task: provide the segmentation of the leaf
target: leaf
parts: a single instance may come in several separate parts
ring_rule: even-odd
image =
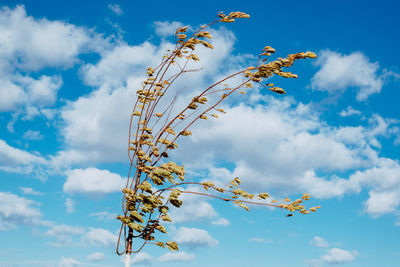
[[[140,116],[141,114],[141,112],[139,111],[134,111],[132,114],[132,116]]]
[[[263,199],[269,198],[270,197],[268,193],[260,193],[258,196]]]
[[[286,94],[286,93],[282,88],[278,87],[271,87],[270,90],[279,94]]]
[[[155,227],[157,230],[163,233],[167,233],[167,232],[166,228],[162,225],[159,225]]]
[[[314,212],[318,209],[322,207],[320,206],[315,206],[317,207],[313,207],[309,209],[310,211]]]
[[[166,241],[167,248],[173,251],[175,251],[179,250],[177,243],[173,241],[168,241],[167,243]]]
[[[163,221],[167,221],[172,222],[172,221],[168,215],[162,215],[161,218]]]
[[[248,211],[249,211],[249,209],[246,205],[242,204],[239,204],[239,206],[243,208]]]
[[[135,230],[139,232],[141,231],[143,227],[139,224],[137,223],[132,222],[128,224],[128,227]]]
[[[157,242],[156,245],[161,247],[164,248],[165,248],[165,246],[163,242]]]
[[[163,114],[158,112],[159,113],[155,113],[155,116],[160,117],[162,117]]]
[[[130,211],[130,216],[134,218],[134,220],[139,222],[144,223],[144,220],[143,219],[136,210],[132,210],[134,211]]]
[[[201,115],[200,118],[201,119],[207,120],[207,116],[205,115]]]
[[[151,194],[152,192],[151,188],[151,184],[147,181],[145,181],[141,183],[138,187],[140,189]]]
[[[192,135],[191,131],[187,130],[183,131],[179,134],[184,136],[188,136]]]

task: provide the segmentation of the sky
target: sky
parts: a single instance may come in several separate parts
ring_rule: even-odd
[[[278,200],[288,196],[294,200],[306,192],[312,196],[309,206],[322,206],[315,214],[288,216],[283,210],[250,206],[249,212],[226,203],[185,194],[183,207],[171,213],[172,223],[167,225],[167,240],[175,240],[181,246],[178,253],[150,245],[132,257],[133,266],[301,266],[310,267],[343,266],[356,267],[375,266],[396,267],[400,259],[400,114],[398,106],[400,95],[400,47],[398,11],[400,7],[396,1],[202,1],[197,3],[184,1],[13,1],[3,0],[0,4],[0,267],[22,266],[123,266],[123,259],[114,252],[120,223],[114,218],[121,213],[122,189],[125,185],[129,167],[127,148],[129,121],[137,91],[145,78],[147,67],[157,65],[166,49],[171,48],[175,27],[186,25],[193,29],[214,20],[218,12],[241,11],[250,14],[250,19],[211,28],[215,50],[199,50],[198,71],[184,76],[176,89],[185,88],[181,101],[189,101],[196,91],[239,69],[252,64],[265,45],[275,47],[277,57],[299,52],[312,51],[319,57],[298,62],[289,70],[299,75],[298,79],[274,78],[270,81],[285,89],[287,95],[277,95],[254,86],[245,96],[234,96],[222,105],[226,112],[220,119],[203,121],[192,128],[193,136],[186,138],[170,157],[185,167],[187,180],[223,183],[237,176],[243,181],[243,187],[250,192],[268,192]]]

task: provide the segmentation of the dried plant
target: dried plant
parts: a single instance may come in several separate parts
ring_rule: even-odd
[[[208,41],[213,38],[207,28],[218,23],[229,23],[241,18],[249,18],[249,15],[241,12],[233,12],[227,15],[220,12],[217,20],[189,34],[189,27],[182,27],[177,29],[175,35],[176,44],[174,48],[166,52],[159,66],[147,68],[147,77],[142,86],[137,92],[137,99],[131,116],[129,134],[129,150],[130,169],[126,186],[123,190],[122,214],[117,217],[122,223],[117,246],[118,255],[136,253],[142,250],[146,244],[153,244],[173,250],[178,250],[178,244],[173,241],[161,242],[159,233],[167,233],[163,221],[171,222],[169,215],[169,208],[180,208],[184,203],[178,198],[183,194],[196,194],[234,203],[248,211],[248,204],[269,206],[283,209],[288,211],[290,216],[296,212],[307,215],[310,211],[315,212],[320,206],[306,209],[303,203],[311,197],[305,193],[299,199],[292,201],[287,197],[281,204],[275,200],[271,200],[268,193],[262,193],[255,195],[247,192],[240,187],[241,181],[237,177],[224,187],[218,187],[212,182],[185,182],[185,168],[172,161],[166,162],[170,152],[178,148],[177,142],[178,138],[192,135],[191,126],[199,120],[216,119],[226,111],[218,107],[221,102],[236,92],[244,94],[246,90],[251,90],[253,84],[258,84],[278,94],[286,94],[283,89],[265,81],[275,75],[287,78],[297,78],[297,75],[282,70],[293,65],[294,60],[317,57],[311,52],[293,54],[269,62],[270,55],[276,52],[271,46],[265,46],[260,54],[256,66],[251,66],[230,75],[213,84],[191,99],[185,107],[177,113],[173,109],[178,95],[170,99],[168,105],[160,105],[160,100],[165,98],[171,87],[184,73],[196,71],[187,67],[189,61],[199,61],[199,57],[194,52],[199,45],[213,50],[213,45]],[[187,185],[199,186],[208,191],[202,192],[188,191],[182,188]],[[229,87],[224,83],[240,77],[238,84]],[[119,250],[123,241],[125,249]]]

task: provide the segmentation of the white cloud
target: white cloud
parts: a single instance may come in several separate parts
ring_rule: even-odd
[[[186,262],[191,261],[195,259],[195,255],[193,254],[187,253],[183,251],[179,252],[177,252],[173,253],[169,252],[162,255],[159,259],[160,262]]]
[[[153,258],[148,254],[144,252],[140,252],[136,254],[135,255],[133,258],[132,263],[134,265],[142,264],[140,265],[151,265],[153,261]]]
[[[329,247],[329,243],[324,239],[323,238],[318,236],[314,236],[314,238],[310,241],[311,245],[317,247],[321,248],[325,247]]]
[[[27,187],[19,187],[19,188],[24,194],[29,195],[43,195],[43,193],[35,191],[34,189]]]
[[[80,236],[86,232],[86,230],[84,227],[80,227],[72,226],[62,224],[60,225],[53,225],[45,234],[45,235],[53,238],[55,240],[48,243],[51,246],[55,247],[59,247],[75,245],[80,245],[80,244],[76,239],[74,242],[74,240],[76,236]]]
[[[264,243],[272,243],[272,240],[271,239],[257,238],[251,238],[250,237],[249,242]]]
[[[86,169],[78,169],[67,171],[67,178],[65,183],[63,187],[64,192],[71,194],[77,193],[86,195],[90,197],[97,197],[109,193],[120,192],[122,188],[126,186],[126,180],[122,178],[117,174],[111,172],[107,170],[100,170],[96,168],[88,168]]]
[[[346,117],[354,115],[360,115],[362,114],[361,111],[355,109],[350,106],[349,106],[345,109],[347,110],[343,110],[338,114],[342,117]]]
[[[141,83],[145,78],[145,69],[150,66],[156,66],[167,49],[173,47],[173,43],[163,42],[158,46],[146,42],[140,45],[132,46],[120,44],[112,50],[102,53],[102,58],[95,64],[87,64],[81,68],[80,72],[86,84],[100,87],[90,94],[68,103],[61,111],[61,117],[64,123],[61,132],[66,145],[65,150],[61,151],[53,159],[54,164],[59,165],[83,164],[89,162],[119,162],[127,160],[126,151],[127,128],[129,122],[132,104],[136,99],[136,90],[141,87]],[[202,71],[189,73],[190,75],[184,76],[174,87],[169,90],[170,95],[174,96],[177,91],[187,87],[194,88],[201,87],[217,73],[223,71],[217,66],[222,62],[229,67],[231,63],[231,52],[235,38],[232,33],[225,30],[211,32],[214,34],[213,42],[215,49],[210,51],[200,46],[197,53],[201,58],[201,63],[190,63],[187,68],[202,68]],[[181,99],[193,96],[193,90],[186,90]]]
[[[0,230],[6,230],[16,228],[18,224],[31,226],[34,225],[38,225],[42,224],[41,218],[42,214],[39,209],[35,207],[37,203],[31,200],[10,193],[4,192],[0,192]]]
[[[98,261],[105,260],[106,258],[105,254],[102,252],[95,252],[88,255],[86,259],[89,261]]]
[[[123,12],[119,4],[113,3],[111,4],[109,4],[108,7],[111,11],[117,15],[122,15],[123,13]]]
[[[65,202],[66,209],[67,213],[73,213],[75,210],[75,203],[72,199],[68,198],[67,198]]]
[[[230,225],[230,221],[224,218],[220,218],[211,222],[213,223],[211,224],[221,226],[226,226]]]
[[[343,91],[350,87],[358,87],[357,100],[360,101],[364,101],[371,95],[380,92],[384,83],[383,78],[378,73],[379,67],[379,63],[371,63],[369,59],[363,54],[360,52],[354,52],[348,55],[343,55],[339,53],[328,50],[324,50],[320,54],[315,64],[321,68],[314,76],[311,84],[312,88],[316,90],[327,91],[331,93],[337,91]]]
[[[39,140],[43,139],[43,135],[38,131],[29,130],[25,132],[22,138],[28,140]]]
[[[173,222],[173,223],[195,221],[199,221],[207,219],[211,219],[218,215],[212,206],[212,205],[205,201],[203,197],[193,194],[184,194],[179,198],[185,203],[178,209],[175,208],[171,210],[170,216]],[[199,192],[197,188],[188,188],[187,191]]]
[[[91,217],[97,217],[98,220],[114,220],[116,217],[116,215],[107,211],[101,211],[103,212],[98,212],[89,214],[88,216]]]
[[[23,150],[13,147],[9,145],[4,141],[0,139],[0,170],[11,172],[22,173],[29,173],[33,172],[34,167],[40,165],[46,164],[46,160],[38,154],[33,154]],[[39,167],[35,169],[39,172]]]
[[[182,27],[183,25],[181,22],[173,21],[172,22],[168,21],[163,21],[165,22],[160,21],[156,21],[155,23],[154,21],[155,32],[158,36],[165,37],[173,36],[175,34],[176,30],[178,27]]]
[[[366,212],[374,217],[379,217],[379,216],[387,213],[391,213],[395,212],[400,202],[400,193],[397,189],[396,191],[388,191],[378,192],[370,191],[368,200],[365,203],[365,212]]]
[[[59,237],[63,235],[80,235],[84,233],[85,233],[85,228],[81,227],[77,227],[61,224],[63,225],[54,225],[46,232],[46,236],[57,237]]]
[[[174,240],[179,244],[185,245],[192,249],[199,247],[210,247],[215,246],[219,244],[219,242],[213,238],[211,236],[206,230],[196,228],[192,228],[180,227],[174,237]]]
[[[71,257],[68,258],[62,257],[59,262],[58,265],[58,267],[75,267],[81,265],[82,265],[82,263],[75,259]]]
[[[328,253],[322,256],[321,255],[321,260],[329,264],[341,264],[353,261],[358,254],[356,251],[352,251],[352,252],[344,250],[337,248],[333,248],[328,251]]]
[[[38,19],[27,15],[26,11],[24,6],[19,5],[12,9],[5,7],[0,8],[0,56],[0,112],[16,112],[16,114],[26,113],[24,119],[31,119],[40,114],[40,110],[55,104],[57,98],[57,94],[63,83],[61,76],[57,75],[40,75],[35,74],[44,68],[70,68],[80,61],[78,57],[81,53],[91,52],[100,53],[110,46],[110,41],[105,39],[100,35],[89,29],[73,25],[63,21],[52,21],[45,18]],[[8,128],[12,131],[12,124],[16,121],[11,121]]]
[[[96,246],[111,247],[115,245],[117,240],[117,236],[109,231],[101,228],[89,228],[89,230],[82,238],[82,242],[87,243],[92,246]]]

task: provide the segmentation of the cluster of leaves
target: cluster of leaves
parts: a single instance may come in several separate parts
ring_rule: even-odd
[[[156,233],[168,233],[162,222],[171,222],[168,212],[171,207],[179,208],[184,203],[179,198],[181,194],[197,194],[219,199],[235,204],[249,211],[248,204],[271,206],[288,210],[291,214],[297,211],[304,214],[314,211],[320,207],[315,207],[307,210],[302,203],[311,197],[306,193],[299,199],[292,201],[285,199],[284,203],[279,204],[276,200],[269,200],[269,193],[251,194],[240,188],[240,178],[234,178],[226,187],[217,187],[213,182],[185,182],[185,168],[173,162],[165,162],[169,152],[179,147],[176,142],[179,137],[193,135],[189,129],[195,122],[201,119],[206,120],[210,117],[217,118],[226,111],[217,107],[222,101],[235,92],[244,93],[246,88],[252,88],[252,83],[257,83],[279,94],[285,93],[283,89],[275,86],[271,83],[263,82],[274,75],[289,78],[297,78],[297,75],[281,70],[285,67],[290,67],[296,59],[315,58],[315,54],[311,52],[293,54],[267,63],[268,59],[275,50],[269,46],[264,47],[256,66],[249,67],[228,76],[203,90],[178,112],[174,113],[173,109],[177,96],[171,98],[167,106],[160,105],[160,100],[165,98],[175,81],[185,73],[196,71],[187,67],[189,61],[199,61],[199,56],[194,53],[198,45],[213,49],[211,33],[206,29],[217,23],[228,23],[240,18],[249,18],[249,15],[241,12],[233,12],[227,15],[222,13],[218,14],[219,19],[189,34],[189,27],[182,27],[177,29],[175,35],[176,44],[174,49],[169,50],[157,67],[147,69],[147,78],[137,92],[137,99],[131,117],[129,133],[129,147],[128,152],[131,165],[126,188],[123,189],[123,214],[116,217],[122,222],[117,248],[118,254],[139,252],[147,242],[178,251],[178,245],[173,241],[163,242],[156,240]],[[187,185],[194,185],[201,186],[207,191],[203,192],[186,191],[182,188]],[[241,77],[242,81],[232,87],[228,87],[225,82],[236,77]],[[125,250],[119,252],[119,246],[123,236],[125,243]],[[142,241],[134,250],[133,246],[133,239]]]

